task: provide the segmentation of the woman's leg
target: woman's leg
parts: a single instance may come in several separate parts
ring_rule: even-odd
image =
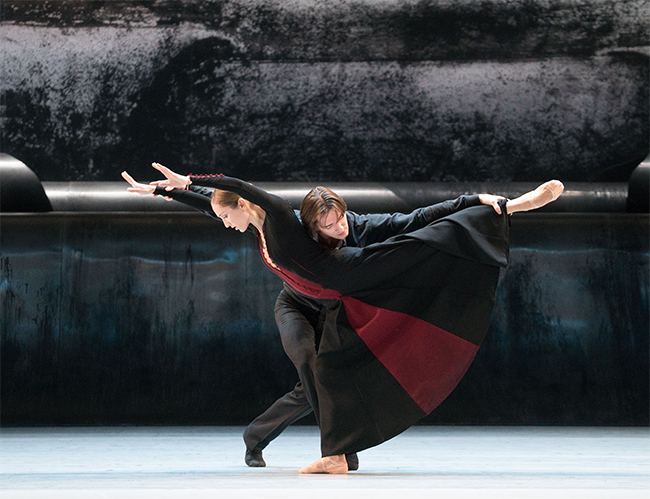
[[[506,207],[508,214],[536,209],[540,208],[557,199],[564,189],[564,185],[559,180],[551,180],[541,185],[534,190],[507,202]]]

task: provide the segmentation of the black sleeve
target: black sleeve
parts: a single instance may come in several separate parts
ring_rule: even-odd
[[[211,208],[211,194],[208,189],[199,187],[199,192],[195,192],[193,188],[192,190],[174,189],[168,192],[165,188],[157,187],[156,188],[153,194],[172,198],[174,201],[178,201],[199,211],[215,219],[219,219]]]
[[[467,196],[463,195],[455,199],[416,209],[409,214],[379,214],[359,215],[351,213],[350,219],[352,227],[350,231],[355,240],[353,245],[362,246],[383,241],[388,238],[396,235],[409,233],[424,227],[434,221],[469,207],[480,205],[481,203],[478,195]]]
[[[234,192],[246,200],[259,206],[269,215],[273,216],[288,209],[293,211],[289,202],[281,197],[271,194],[249,183],[235,178],[222,175],[189,175],[193,185],[208,187]]]
[[[190,184],[189,189],[189,190],[203,195],[211,199],[212,195],[214,191],[213,189],[206,187],[191,185]]]

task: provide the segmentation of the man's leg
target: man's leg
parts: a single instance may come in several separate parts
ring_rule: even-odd
[[[253,467],[264,467],[266,464],[262,456],[262,450],[274,439],[278,436],[291,424],[312,412],[312,408],[304,394],[300,381],[292,391],[277,400],[262,414],[256,418],[246,427],[243,437],[247,448],[245,459],[247,465]]]
[[[244,440],[247,447],[245,461],[249,466],[258,467],[266,466],[261,452],[266,446],[292,423],[313,411],[315,394],[311,364],[315,355],[315,336],[314,327],[319,317],[319,310],[299,303],[283,290],[276,299],[275,316],[284,349],[298,371],[300,381],[292,391],[279,399],[268,409],[248,426],[244,433]]]

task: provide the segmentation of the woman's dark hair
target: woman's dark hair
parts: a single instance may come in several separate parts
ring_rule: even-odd
[[[317,186],[308,193],[304,198],[301,204],[300,211],[301,221],[304,227],[310,236],[315,238],[318,232],[318,223],[321,218],[333,209],[344,215],[348,207],[344,200],[330,189],[321,186]]]
[[[232,208],[234,209],[238,207],[238,201],[241,196],[233,192],[219,189],[215,189],[212,196],[211,203],[220,205],[220,206]]]

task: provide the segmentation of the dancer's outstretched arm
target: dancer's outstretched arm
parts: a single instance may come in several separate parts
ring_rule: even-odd
[[[158,187],[156,182],[149,184],[138,183],[126,172],[122,172],[122,176],[131,186],[127,191],[143,195],[160,195],[166,199],[181,202],[215,219],[218,219],[211,206],[211,199],[206,190],[201,189],[197,192],[169,187]]]
[[[262,208],[271,217],[278,215],[282,216],[286,216],[288,210],[293,218],[297,219],[289,202],[281,197],[271,194],[249,183],[239,179],[222,175],[181,175],[174,172],[170,169],[159,163],[152,163],[152,166],[163,174],[167,179],[151,183],[163,189],[174,188],[185,189],[192,185],[202,186],[234,192],[248,201]]]
[[[349,211],[349,216],[356,229],[355,239],[358,239],[357,245],[365,245],[383,241],[389,237],[409,233],[422,228],[435,221],[472,206],[478,206],[482,204],[492,206],[497,214],[501,214],[499,203],[504,197],[485,194],[479,195],[462,195],[455,199],[416,209],[408,214],[397,213],[393,214],[372,214],[358,215]]]

